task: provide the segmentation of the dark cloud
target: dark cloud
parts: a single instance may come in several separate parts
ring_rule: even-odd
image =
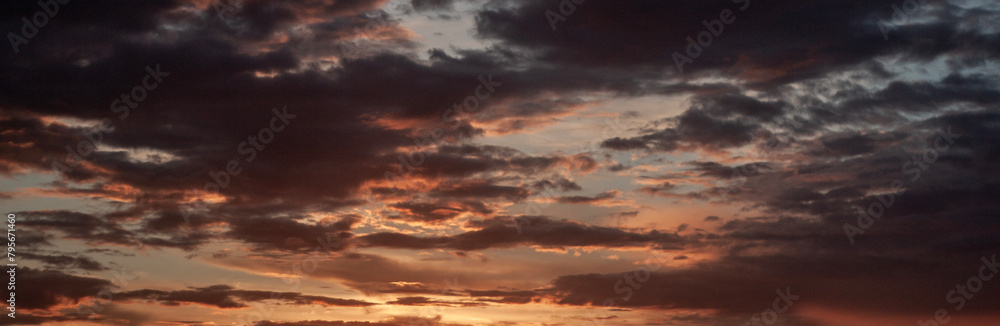
[[[998,81],[996,77],[974,76],[967,76],[954,73],[945,77],[937,83],[923,81],[913,82],[894,81],[884,88],[872,94],[866,98],[853,99],[844,104],[844,106],[859,109],[891,109],[898,114],[915,112],[934,111],[953,103],[968,103],[986,106],[1000,102],[1000,92],[996,88]]]
[[[256,218],[236,218],[229,222],[230,228],[229,237],[268,248],[291,250],[298,249],[312,249],[319,246],[336,251],[345,249],[345,240],[350,238],[351,234],[343,230],[349,220],[351,224],[357,219],[350,217],[333,224],[307,224],[285,218],[266,218],[262,217]]]
[[[285,322],[262,321],[255,324],[255,326],[394,326],[417,325],[444,326],[464,326],[464,324],[458,324],[442,323],[440,316],[432,318],[409,316],[404,317],[394,317],[390,320],[382,322],[352,321],[329,321],[317,320],[307,321]]]
[[[696,104],[714,116],[724,117],[737,116],[750,117],[763,122],[771,121],[777,117],[784,114],[788,104],[781,102],[765,102],[744,95],[736,94],[721,95],[723,96],[707,97],[701,98],[701,102]]]
[[[437,295],[444,295],[455,296],[462,295],[459,292],[445,288],[439,289],[429,285],[420,283],[369,282],[354,282],[349,284],[353,288],[357,289],[363,293],[376,295],[387,294],[408,294]]]
[[[61,210],[56,211],[43,211],[19,212],[15,215],[33,217],[17,223],[36,233],[41,234],[46,231],[57,231],[63,233],[66,238],[82,240],[96,244],[107,243],[131,246],[132,245],[141,245],[142,240],[139,235],[127,230],[118,224],[107,219],[88,214]],[[163,245],[179,247],[186,247],[192,244],[184,243],[183,239],[177,238],[177,243],[164,239]]]
[[[671,190],[676,188],[676,185],[666,182],[659,185],[651,186],[646,186],[642,187],[637,191],[651,195],[668,195],[672,194]]]
[[[378,247],[417,249],[440,248],[447,248],[467,251],[530,245],[549,247],[580,246],[621,247],[643,247],[651,245],[659,248],[672,249],[682,248],[686,240],[673,233],[665,233],[655,230],[644,233],[637,233],[615,228],[588,225],[568,220],[552,220],[546,217],[528,216],[503,217],[471,223],[470,227],[476,227],[480,229],[451,236],[439,237],[419,237],[398,233],[375,233],[357,237],[365,246]],[[514,223],[519,223],[521,232],[517,228]]]
[[[613,300],[616,307],[664,307],[698,309],[717,309],[724,314],[736,314],[758,312],[780,296],[775,291],[789,292],[803,302],[846,309],[867,309],[871,311],[920,313],[937,309],[943,302],[941,289],[953,287],[948,278],[960,279],[979,264],[979,257],[973,257],[961,266],[946,268],[938,263],[923,260],[868,256],[857,257],[845,252],[809,256],[804,252],[798,254],[780,255],[723,257],[717,265],[702,265],[689,270],[666,272],[654,267],[620,273],[567,275],[552,281],[554,297],[560,304],[577,305],[606,305],[605,300]],[[925,286],[915,287],[911,285],[919,280],[926,280]],[[908,271],[904,274],[887,273],[886,268],[898,271]],[[984,301],[996,301],[998,296],[984,296]],[[987,305],[976,305],[976,310],[988,310]],[[641,287],[628,286],[628,278]]]
[[[671,152],[686,149],[701,147],[721,149],[742,146],[751,142],[759,128],[757,125],[737,120],[727,120],[715,118],[709,111],[694,108],[688,110],[679,116],[663,121],[676,125],[676,127],[650,132],[638,137],[626,138],[618,137],[606,140],[601,145],[605,148],[620,150],[633,150],[638,149],[654,151]]]
[[[614,199],[620,195],[620,191],[613,190],[598,194],[592,197],[582,196],[567,196],[557,197],[556,201],[560,203],[573,204],[589,204],[606,201]]]
[[[397,216],[389,215],[388,218],[417,222],[441,223],[452,219],[463,213],[469,212],[480,215],[488,215],[494,211],[482,203],[484,202],[476,201],[444,202],[434,203],[412,202],[407,202],[392,204],[390,207],[401,213]]]
[[[332,321],[315,320],[311,321],[282,322],[262,321],[255,324],[255,326],[401,326],[405,324],[395,323],[372,322],[360,321]]]
[[[83,256],[55,255],[51,255],[28,253],[21,253],[20,255],[22,259],[27,259],[40,261],[44,263],[47,269],[65,269],[78,268],[87,271],[97,271],[108,269],[100,263],[90,258]]]
[[[831,135],[822,141],[824,147],[823,151],[826,155],[837,156],[848,156],[866,154],[874,151],[881,147],[884,147],[885,143],[903,139],[907,135],[855,135],[839,137],[835,135]]]
[[[307,295],[295,292],[279,292],[239,290],[227,285],[214,285],[212,286],[173,291],[149,290],[138,290],[119,293],[113,298],[117,301],[126,301],[139,299],[144,300],[153,300],[169,307],[183,303],[193,303],[214,306],[220,308],[238,308],[249,307],[243,302],[258,302],[266,300],[279,300],[298,305],[311,305],[361,307],[375,305],[372,303],[358,300],[334,298],[321,296]]]
[[[18,291],[17,294],[22,295],[17,298],[17,306],[26,309],[46,309],[62,303],[66,301],[76,303],[83,299],[97,296],[101,291],[112,291],[111,282],[102,279],[76,276],[53,270],[41,270],[28,267],[20,267],[16,276],[18,286],[31,290],[27,291]]]
[[[387,302],[387,304],[400,305],[407,305],[411,306],[418,305],[433,305],[442,303],[443,302],[433,300],[429,298],[425,297],[401,297],[394,301]]]
[[[476,183],[456,184],[448,184],[440,185],[429,193],[433,196],[438,197],[467,198],[485,198],[489,199],[501,197],[511,201],[519,201],[527,198],[530,192],[526,189],[519,187],[494,185],[481,182]]]
[[[730,220],[705,237],[703,245],[724,249],[727,254],[718,260],[719,265],[708,264],[677,272],[653,272],[628,301],[621,300],[623,293],[614,289],[625,273],[571,275],[558,278],[553,284],[560,304],[601,305],[608,297],[623,306],[720,309],[724,313],[751,312],[756,308],[742,304],[748,301],[771,302],[775,289],[790,286],[792,293],[816,297],[814,304],[851,310],[918,313],[940,308],[942,290],[955,287],[947,281],[966,279],[984,255],[988,260],[998,244],[993,239],[996,205],[986,198],[996,197],[998,180],[990,175],[996,167],[983,165],[997,156],[993,143],[1000,131],[996,129],[997,114],[988,112],[944,113],[936,117],[899,125],[899,129],[854,135],[834,133],[803,144],[803,148],[821,148],[819,159],[779,164],[766,163],[773,173],[747,178],[742,190],[730,195],[774,215]],[[858,209],[889,200],[885,190],[895,180],[905,181],[906,190],[891,197],[891,204],[858,239],[853,248],[842,228],[844,223],[857,224]],[[948,144],[943,134],[954,134],[953,144],[934,153],[935,160],[914,181],[915,173],[907,162],[926,154],[935,144]],[[691,162],[700,176],[727,179],[735,169],[714,162]],[[658,193],[667,187],[643,188]],[[997,296],[983,296],[984,301],[994,302]],[[988,303],[974,307],[989,312]],[[718,216],[710,216],[704,221],[720,221]],[[675,259],[691,259],[689,255],[677,255]],[[713,187],[702,192],[711,195]],[[842,158],[829,160],[828,155]]]
[[[435,10],[452,10],[454,5],[455,0],[411,0],[411,4],[415,10],[419,11],[419,12]]]
[[[532,291],[512,291],[490,290],[485,291],[469,291],[469,295],[474,298],[478,298],[479,301],[509,304],[526,304],[539,301],[541,296],[538,292]]]
[[[558,6],[547,2],[521,1],[499,8],[480,11],[476,19],[476,30],[481,37],[493,39],[534,54],[543,61],[578,67],[619,67],[652,68],[677,72],[672,53],[686,54],[687,37],[695,38],[706,29],[702,21],[718,20],[723,10],[730,10],[735,19],[731,24],[723,24],[721,33],[683,68],[685,73],[713,70],[729,73],[754,82],[780,83],[812,77],[862,63],[883,55],[898,53],[910,60],[928,60],[947,53],[961,55],[993,57],[997,54],[982,42],[997,42],[993,35],[959,30],[958,19],[936,20],[899,26],[886,41],[877,24],[881,19],[889,20],[895,1],[821,1],[799,6],[787,1],[750,3],[745,9],[730,1],[708,1],[695,4],[684,2],[635,0],[623,2],[578,4],[572,14],[555,23],[555,31],[544,13]],[[921,10],[930,15],[947,16],[948,4],[921,5]]]
[[[547,189],[565,191],[583,190],[580,185],[573,181],[561,176],[556,176],[555,180],[545,179],[534,182],[531,186],[534,190],[543,191]]]

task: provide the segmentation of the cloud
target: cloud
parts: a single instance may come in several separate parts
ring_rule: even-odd
[[[157,301],[164,305],[173,306],[183,303],[194,303],[218,307],[227,309],[249,307],[243,302],[257,302],[267,300],[280,300],[297,305],[311,305],[361,307],[375,305],[374,303],[358,300],[334,298],[321,296],[307,295],[295,292],[280,292],[239,290],[227,285],[214,285],[209,287],[191,288],[187,290],[166,291],[145,289],[119,293],[113,298],[117,301],[127,301],[136,299]]]
[[[639,149],[652,151],[671,152],[702,146],[709,148],[719,149],[743,146],[751,142],[759,127],[753,124],[736,120],[725,120],[716,118],[709,112],[698,109],[690,109],[679,116],[664,121],[678,125],[674,128],[668,128],[648,133],[639,137],[625,138],[618,137],[606,140],[601,145],[601,147],[618,150],[632,150]]]
[[[351,237],[350,233],[342,230],[350,224],[356,222],[356,218],[350,217],[332,224],[307,224],[285,218],[279,218],[250,217],[248,218],[239,218],[229,221],[230,230],[228,235],[232,238],[254,244],[266,248],[290,250],[312,248],[319,246],[320,241],[332,250],[342,250],[345,246],[346,239]]]
[[[620,3],[581,3],[565,21],[556,21],[554,31],[551,21],[540,19],[551,7],[549,3],[522,1],[504,7],[481,10],[476,18],[476,30],[480,37],[497,40],[510,47],[529,53],[548,63],[579,67],[628,67],[634,69],[670,67],[671,73],[677,73],[672,53],[686,54],[687,37],[693,38],[706,29],[702,21],[718,19],[721,11],[730,10],[737,22],[724,25],[718,37],[683,69],[687,76],[706,71],[719,71],[763,86],[767,86],[810,78],[865,63],[879,56],[901,54],[906,60],[925,61],[944,54],[995,57],[997,53],[973,41],[996,42],[989,34],[961,28],[961,20],[942,18],[899,26],[887,42],[879,32],[876,23],[892,14],[892,0],[859,2],[848,5],[834,1],[811,2],[808,6],[794,6],[787,2],[753,3],[745,8],[728,1],[708,1],[695,4],[672,1],[633,0]],[[941,16],[950,6],[940,3],[920,7],[931,18]],[[791,29],[787,26],[809,26],[809,29]],[[807,23],[798,17],[809,17]]]
[[[479,298],[478,300],[497,303],[510,304],[525,304],[538,301],[541,296],[538,292],[532,291],[508,291],[496,290],[476,291],[469,291],[469,296],[475,298]]]
[[[545,179],[537,181],[531,185],[532,188],[539,191],[543,191],[547,189],[556,189],[562,191],[567,191],[582,190],[582,187],[580,185],[573,181],[561,176],[557,176],[554,180]]]
[[[604,201],[612,200],[620,195],[620,191],[613,190],[601,193],[592,197],[582,196],[567,196],[557,197],[556,201],[560,203],[573,204],[591,204]]]
[[[439,185],[436,189],[432,190],[431,195],[437,197],[466,198],[494,198],[501,197],[513,201],[517,201],[525,199],[529,195],[529,191],[519,187],[494,185],[481,182],[458,184],[449,184]]]
[[[675,249],[683,246],[687,240],[673,233],[664,233],[655,230],[644,233],[637,233],[615,228],[589,225],[569,220],[553,220],[546,217],[529,216],[495,218],[478,222],[472,222],[470,226],[480,229],[450,236],[434,237],[419,237],[398,233],[375,233],[359,236],[358,240],[363,246],[376,247],[419,249],[446,248],[466,251],[523,246],[560,247],[567,246],[588,246],[614,248],[621,247],[641,247],[652,246],[665,249]],[[521,233],[513,223],[520,223]]]
[[[41,270],[28,267],[23,267],[18,269],[17,280],[19,285],[24,284],[29,286],[30,291],[18,292],[18,294],[24,293],[24,297],[19,297],[17,301],[18,306],[25,309],[47,309],[65,303],[76,303],[86,298],[95,297],[102,291],[110,289],[111,281],[94,278],[76,276],[53,270]]]
[[[441,223],[452,219],[466,212],[481,215],[488,215],[494,211],[481,202],[475,201],[442,202],[434,203],[421,203],[409,201],[390,205],[389,207],[401,213],[398,217],[389,215],[388,218],[393,219],[399,219],[416,222]]]
[[[22,259],[36,260],[44,263],[47,265],[46,269],[61,269],[78,268],[87,271],[93,271],[108,270],[102,264],[90,258],[83,256],[79,256],[75,257],[67,255],[51,255],[27,253],[21,253],[20,255]]]
[[[452,10],[454,5],[454,0],[411,0],[411,4],[415,10],[419,12],[437,10]]]
[[[463,324],[452,324],[440,322],[440,316],[435,318],[429,318],[409,316],[403,317],[394,317],[383,322],[351,321],[331,321],[317,320],[307,321],[285,322],[262,321],[255,324],[255,326],[399,326],[419,324],[420,325],[443,326],[459,326]]]

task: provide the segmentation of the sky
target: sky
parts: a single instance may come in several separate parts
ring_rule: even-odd
[[[7,43],[0,45],[0,205],[7,216],[9,279],[4,325],[504,326],[723,325],[835,326],[848,325],[995,325],[1000,318],[1000,263],[1000,25],[1000,2],[964,0],[661,1],[643,0],[147,0],[5,1],[0,21]]]

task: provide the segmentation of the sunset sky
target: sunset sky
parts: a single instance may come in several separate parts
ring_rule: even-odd
[[[0,120],[0,204],[15,238],[16,289],[15,313],[6,302],[2,325],[506,326],[615,325],[941,326],[1000,325],[1000,264],[1000,2],[987,0],[742,0],[678,1],[625,0],[9,0],[0,11]]]

